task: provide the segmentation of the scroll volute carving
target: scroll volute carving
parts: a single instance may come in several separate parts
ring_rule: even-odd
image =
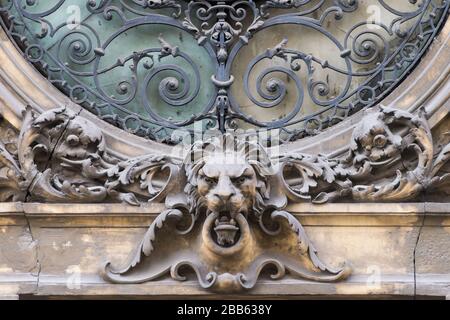
[[[134,205],[138,205],[143,201],[157,201],[164,200],[167,194],[168,187],[179,186],[175,181],[178,177],[178,166],[174,165],[170,159],[159,156],[146,156],[124,161],[110,157],[106,150],[105,141],[101,131],[94,124],[64,108],[55,109],[37,116],[28,107],[24,114],[23,126],[18,138],[18,153],[16,159],[11,160],[12,155],[5,151],[2,156],[6,163],[9,158],[11,166],[20,177],[20,187],[14,191],[23,194],[22,199],[27,193],[30,201],[63,202],[124,202]]]
[[[292,200],[297,202],[311,199],[316,204],[349,199],[360,202],[371,202],[382,201],[386,202],[414,200],[425,190],[430,188],[434,177],[438,174],[439,161],[434,161],[435,152],[432,136],[425,115],[422,111],[415,115],[396,109],[382,107],[378,109],[366,111],[366,115],[354,130],[347,155],[340,158],[332,159],[322,156],[300,155],[296,154],[287,156],[281,161],[290,169],[286,175],[286,170],[280,171],[285,193],[289,195]]]
[[[23,127],[17,138],[17,148],[11,148],[11,139],[1,138],[0,150],[1,154],[0,185],[3,201],[90,202],[124,202],[135,206],[145,202],[164,202],[167,209],[156,217],[130,260],[118,269],[108,264],[103,270],[105,280],[117,283],[139,283],[156,280],[168,274],[175,280],[185,280],[193,272],[202,287],[222,292],[232,292],[253,288],[262,274],[268,273],[272,279],[281,279],[286,273],[313,281],[340,281],[350,275],[350,267],[338,258],[331,267],[322,260],[299,220],[287,210],[289,203],[312,202],[316,204],[339,201],[385,202],[415,200],[424,192],[448,186],[449,176],[444,169],[450,157],[450,145],[445,145],[436,151],[426,117],[422,111],[416,114],[389,108],[380,107],[368,111],[354,130],[347,154],[333,159],[327,156],[295,153],[269,157],[263,147],[256,142],[229,134],[194,143],[183,161],[174,157],[150,154],[126,160],[113,158],[108,154],[103,135],[95,125],[63,108],[48,111],[38,116],[29,109],[25,112]]]
[[[18,156],[18,147],[17,143],[18,137],[18,133],[9,125],[5,119],[1,118],[0,123],[0,202],[14,201],[23,201],[25,197],[22,174],[17,158]]]
[[[315,281],[335,281],[343,279],[349,275],[351,269],[345,265],[336,269],[328,266],[318,257],[317,252],[299,221],[291,214],[283,209],[287,203],[286,195],[281,202],[279,193],[271,190],[272,186],[270,182],[276,177],[276,171],[271,160],[259,145],[230,135],[226,135],[219,139],[195,144],[181,167],[188,180],[185,190],[189,205],[188,209],[181,203],[161,214],[150,227],[133,259],[123,269],[115,269],[109,264],[105,265],[104,278],[115,283],[139,283],[155,279],[169,272],[172,278],[178,280],[186,280],[185,270],[193,271],[202,287],[220,292],[233,292],[254,287],[261,273],[266,270],[273,271],[269,276],[273,279],[281,279],[288,272],[292,275]]]
[[[414,199],[423,191],[433,187],[437,180],[441,183],[447,176],[435,177],[443,163],[448,160],[448,146],[436,158],[431,133],[423,111],[415,115],[402,111],[383,107],[368,112],[354,131],[347,156],[339,158],[330,158],[321,155],[291,154],[274,159],[268,158],[261,146],[230,136],[224,136],[225,141],[210,141],[194,145],[188,158],[181,166],[187,177],[186,195],[190,204],[189,209],[173,207],[159,216],[149,229],[132,260],[122,269],[115,269],[108,263],[103,271],[106,280],[117,283],[139,283],[156,279],[167,273],[175,280],[186,280],[186,270],[194,271],[202,287],[221,292],[231,292],[253,288],[264,271],[274,271],[269,275],[273,279],[281,279],[286,274],[314,281],[332,282],[345,279],[351,272],[349,265],[344,263],[338,268],[332,268],[322,261],[298,219],[285,210],[288,203],[312,201],[316,204],[347,199],[359,201],[402,201]],[[178,228],[188,216],[191,224],[183,231]],[[166,249],[168,239],[174,248]]]

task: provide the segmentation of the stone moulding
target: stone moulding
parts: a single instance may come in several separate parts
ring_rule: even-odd
[[[343,280],[350,274],[349,263],[335,269],[322,261],[299,221],[286,209],[290,203],[310,202],[318,204],[348,200],[363,202],[398,202],[417,199],[422,193],[448,186],[449,175],[442,172],[450,156],[450,144],[436,150],[424,111],[415,114],[387,107],[369,109],[354,130],[346,156],[333,158],[325,156],[297,153],[269,156],[264,148],[255,141],[230,134],[194,143],[183,160],[176,157],[150,154],[124,160],[117,159],[108,153],[103,133],[91,122],[65,108],[57,108],[37,115],[28,107],[25,113],[22,129],[15,138],[2,139],[0,146],[1,157],[0,182],[2,201],[41,201],[51,203],[88,203],[123,202],[134,206],[147,202],[164,203],[166,208],[152,223],[131,260],[118,270],[108,263],[102,271],[105,279],[115,283],[141,283],[158,279],[169,273],[174,280],[185,280],[187,269],[194,272],[203,288],[221,292],[233,292],[254,287],[260,275],[268,271],[273,279],[281,279],[286,273],[309,280],[329,282]]]

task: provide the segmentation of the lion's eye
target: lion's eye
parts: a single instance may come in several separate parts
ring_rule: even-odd
[[[216,184],[217,181],[215,179],[207,177],[204,177],[205,182],[212,185],[215,184]]]
[[[234,183],[237,184],[244,184],[242,183],[246,182],[247,178],[246,176],[243,176],[239,177],[233,180]]]

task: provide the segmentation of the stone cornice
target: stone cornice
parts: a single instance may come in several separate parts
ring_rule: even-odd
[[[340,227],[389,226],[394,227],[423,226],[423,217],[426,217],[425,226],[450,227],[450,214],[448,208],[448,203],[436,203],[426,202],[424,203],[387,203],[373,204],[367,203],[363,204],[353,203],[327,204],[319,206],[307,204],[299,204],[288,206],[287,210],[300,220],[305,227]],[[123,204],[67,204],[26,203],[19,202],[15,203],[0,203],[0,226],[17,225],[14,219],[26,218],[39,222],[40,227],[81,227],[85,228],[94,227],[101,227],[147,228],[157,215],[165,208],[163,204],[152,204],[136,207]]]

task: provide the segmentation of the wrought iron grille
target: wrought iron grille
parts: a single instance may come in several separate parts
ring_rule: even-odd
[[[419,60],[447,17],[450,1],[430,0],[394,0],[279,0],[253,1],[100,0],[76,1],[72,0],[0,0],[0,11],[4,29],[23,51],[25,57],[39,69],[49,80],[73,100],[102,119],[137,135],[168,143],[178,142],[173,130],[182,129],[192,134],[210,129],[222,132],[240,129],[277,131],[283,141],[289,141],[316,134],[356,112],[380,102],[408,73]]]

